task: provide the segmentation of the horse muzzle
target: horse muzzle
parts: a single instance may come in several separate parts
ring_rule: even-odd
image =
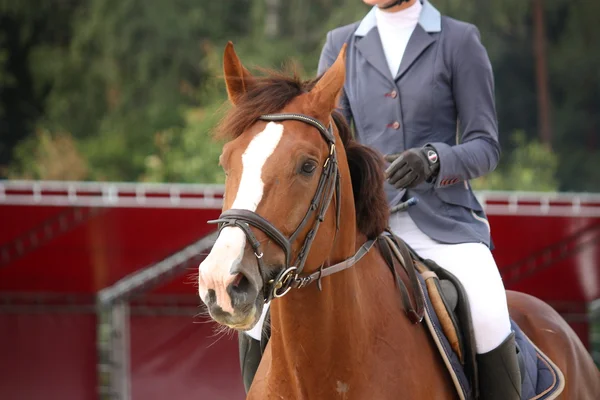
[[[246,329],[254,325],[257,311],[259,315],[263,304],[262,290],[263,286],[262,278],[253,260],[249,261],[242,260],[234,265],[220,263],[220,257],[212,257],[205,260],[206,264],[200,266],[199,281],[199,294],[201,299],[206,305],[211,317],[218,323],[237,329]]]

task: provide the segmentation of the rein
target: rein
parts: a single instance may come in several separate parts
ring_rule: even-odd
[[[318,271],[308,275],[301,275],[310,249],[335,193],[336,202],[336,235],[339,228],[341,197],[340,179],[332,123],[327,128],[317,119],[302,114],[281,113],[264,115],[258,118],[265,121],[278,121],[293,120],[303,122],[316,128],[329,146],[329,154],[324,163],[315,194],[303,219],[289,238],[267,220],[255,212],[242,209],[230,209],[225,211],[215,220],[208,221],[209,224],[217,223],[219,227],[219,234],[224,227],[238,227],[244,232],[254,252],[263,280],[264,302],[268,304],[272,299],[282,297],[292,289],[303,288],[316,281],[319,289],[322,289],[321,278],[349,269],[360,261],[373,247],[377,243],[386,250],[383,255],[395,278],[396,284],[401,292],[403,303],[410,319],[416,323],[422,320],[424,313],[423,293],[417,278],[411,256],[406,248],[401,246],[393,235],[391,240],[383,235],[365,242],[354,255],[341,262],[326,267],[322,265]],[[251,227],[258,229],[280,246],[285,256],[285,265],[274,279],[264,282],[264,265],[261,244],[252,231]],[[392,258],[396,258],[407,272],[415,295],[417,312],[413,307],[404,284],[396,272]],[[294,263],[291,263],[292,245],[306,226],[310,218],[316,212],[316,217],[311,228],[307,234]],[[389,246],[391,241],[395,246]],[[387,242],[387,246],[381,246]]]

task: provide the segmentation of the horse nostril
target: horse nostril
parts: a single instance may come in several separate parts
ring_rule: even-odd
[[[210,305],[211,304],[215,304],[217,300],[215,290],[211,289],[210,288],[207,292],[207,297],[206,295],[205,303]]]
[[[232,287],[237,287],[240,283],[241,281],[244,277],[244,275],[240,273],[237,273],[235,277],[231,283]]]
[[[238,312],[247,312],[252,307],[256,297],[256,291],[247,277],[241,273],[237,273],[232,282],[228,285],[227,291],[231,298],[232,305],[236,310]]]
[[[247,292],[250,287],[250,282],[246,276],[241,273],[238,273],[234,279],[231,284],[231,287],[233,291],[242,292]]]

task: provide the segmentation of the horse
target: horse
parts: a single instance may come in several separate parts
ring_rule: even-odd
[[[230,107],[217,129],[215,136],[226,141],[219,159],[226,176],[222,215],[214,223],[219,223],[219,235],[210,252],[199,267],[199,294],[213,320],[226,327],[240,331],[251,329],[259,319],[266,301],[270,301],[271,336],[247,396],[248,399],[458,399],[457,391],[430,334],[422,323],[406,316],[406,303],[399,302],[398,283],[413,288],[408,299],[410,304],[417,301],[416,290],[407,271],[391,269],[376,241],[386,233],[390,213],[384,193],[383,158],[379,153],[355,141],[347,124],[336,109],[345,78],[345,45],[329,69],[320,77],[308,81],[270,70],[263,76],[255,76],[241,63],[230,41],[225,47],[223,70]],[[543,301],[523,293],[507,291],[510,314],[526,334],[563,372],[566,381],[560,399],[600,399],[600,373],[577,335],[557,312]]]

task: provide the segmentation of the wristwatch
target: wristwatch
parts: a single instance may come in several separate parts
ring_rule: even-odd
[[[431,146],[426,146],[423,148],[423,152],[427,161],[429,169],[431,172],[426,182],[431,182],[436,178],[440,168],[439,156],[436,150]]]

